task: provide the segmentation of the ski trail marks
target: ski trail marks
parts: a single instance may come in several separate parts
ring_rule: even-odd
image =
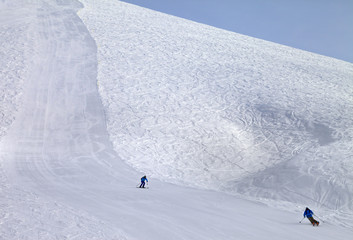
[[[1,169],[5,172],[0,172],[2,188],[1,209],[0,214],[3,218],[1,225],[0,236],[9,239],[126,239],[125,234],[115,226],[100,220],[87,211],[76,209],[83,197],[94,203],[91,197],[87,197],[87,192],[92,192],[94,187],[114,181],[118,177],[111,169],[119,165],[119,158],[112,149],[106,132],[104,114],[96,86],[96,44],[75,12],[81,5],[76,1],[44,1],[33,3],[31,17],[24,19],[28,39],[35,39],[26,50],[26,65],[28,72],[28,77],[23,87],[23,103],[16,116],[15,120],[1,143]],[[18,33],[11,33],[13,38]]]

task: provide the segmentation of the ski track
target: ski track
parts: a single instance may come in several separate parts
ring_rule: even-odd
[[[76,0],[1,1],[0,33],[5,33],[1,39],[0,52],[7,51],[0,74],[5,81],[1,81],[0,152],[0,239],[240,239],[255,239],[259,236],[269,239],[298,239],[310,235],[314,239],[343,239],[350,234],[343,228],[337,229],[336,225],[349,226],[351,197],[352,167],[351,162],[352,105],[348,80],[352,75],[352,65],[275,45],[280,55],[273,54],[272,44],[186,21],[116,1],[82,1],[86,6],[79,13],[86,27],[75,12],[83,6]],[[293,220],[300,215],[305,203],[315,204],[329,222],[317,232],[313,229],[293,228]],[[256,197],[264,203],[246,201],[234,196],[214,191],[200,190],[164,183],[154,178],[148,191],[136,191],[135,186],[140,174],[128,166],[122,159],[138,169],[165,181]],[[327,79],[326,75],[338,77],[323,86],[313,80],[310,72],[319,67],[324,73],[317,79]],[[307,203],[297,189],[308,182],[316,186]],[[270,73],[277,73],[284,82],[278,87],[267,85],[265,80]],[[325,96],[325,86],[337,89],[336,96]],[[287,99],[296,88],[304,93],[297,99]],[[318,91],[311,103],[315,111],[309,112],[307,106],[308,97]],[[286,61],[286,71],[276,72],[283,62],[283,56],[293,56]],[[285,74],[291,74],[291,80],[306,76],[302,83],[287,79]],[[97,72],[102,104],[97,89]],[[335,190],[340,198],[330,199]],[[343,102],[344,106],[336,109],[334,104]],[[296,208],[291,212],[277,210],[289,208]],[[274,205],[277,211],[262,204]],[[253,51],[255,59],[247,57]],[[254,42],[262,46],[254,49]],[[325,163],[316,164],[318,158]],[[300,58],[303,63],[292,61]],[[9,39],[15,39],[11,47]],[[250,78],[257,81],[250,84]]]
[[[99,89],[107,114],[108,130],[116,151],[135,168],[169,182],[262,198],[279,200],[342,211],[352,212],[352,186],[353,174],[347,170],[352,169],[353,109],[352,89],[353,69],[352,64],[199,24],[121,2],[101,1],[99,5],[94,1],[84,0],[85,8],[79,13],[98,45],[98,77]]]
[[[102,160],[107,155],[116,157],[113,151],[106,150],[108,141],[102,143],[100,133],[106,131],[103,111],[99,108],[100,104],[95,81],[96,47],[85,27],[74,11],[83,6],[76,1],[22,1],[22,3],[7,3],[8,11],[2,10],[6,13],[21,6],[21,11],[12,17],[19,20],[15,22],[2,22],[1,31],[6,34],[0,50],[9,50],[10,55],[4,55],[11,60],[2,73],[5,77],[5,85],[1,89],[15,89],[14,93],[7,91],[2,92],[6,101],[13,101],[1,105],[6,107],[4,116],[10,116],[2,119],[2,135],[6,135],[1,142],[2,159],[1,166],[6,170],[0,172],[2,189],[0,202],[1,206],[0,214],[1,218],[0,239],[126,239],[125,234],[121,231],[76,208],[58,203],[49,196],[62,197],[68,195],[74,198],[79,195],[75,187],[78,182],[103,181],[103,177],[113,173],[109,170],[103,172],[98,171],[109,167],[108,163]],[[10,130],[7,130],[8,122],[12,124],[17,106],[23,98],[23,106],[18,112]],[[97,171],[94,176],[86,169],[92,165]],[[17,97],[22,89],[23,84],[24,96]],[[25,83],[22,71],[27,74]],[[28,17],[21,18],[24,11]],[[7,47],[9,43],[14,43],[13,47]],[[14,42],[8,41],[13,38]]]

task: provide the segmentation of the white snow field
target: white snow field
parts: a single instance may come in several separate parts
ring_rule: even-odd
[[[0,0],[0,239],[71,239],[145,239],[149,240],[296,239],[352,239],[353,225],[353,64],[229,32],[113,0]],[[299,223],[306,206],[312,208],[321,222],[320,227],[312,227],[306,219]],[[145,172],[149,178],[149,189],[138,189],[139,179]]]

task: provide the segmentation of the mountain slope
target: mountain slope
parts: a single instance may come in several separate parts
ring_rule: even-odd
[[[276,190],[276,177],[273,185],[259,186],[251,181],[264,178],[270,172],[281,180],[278,170],[286,169],[303,173],[301,162],[308,148],[328,147],[329,153],[333,156],[332,144],[341,143],[341,147],[334,153],[343,158],[340,164],[345,163],[348,150],[342,145],[350,143],[344,137],[350,137],[349,116],[340,115],[339,122],[332,124],[334,116],[324,110],[332,106],[333,113],[350,113],[351,102],[347,101],[344,109],[340,100],[346,98],[350,90],[341,86],[351,74],[350,64],[275,45],[280,54],[274,52],[272,44],[197,24],[115,1],[81,1],[86,5],[79,14],[84,24],[75,12],[83,6],[77,1],[65,0],[46,0],[34,1],[1,1],[1,33],[10,35],[5,39],[16,38],[16,49],[5,43],[0,44],[0,50],[25,61],[17,66],[7,65],[8,57],[1,60],[1,73],[6,81],[0,91],[3,97],[10,93],[17,97],[0,103],[1,109],[8,109],[10,122],[1,120],[2,134],[0,145],[0,239],[251,239],[296,239],[310,236],[314,239],[348,239],[352,232],[343,219],[352,215],[348,210],[346,216],[330,205],[334,205],[322,195],[323,203],[329,206],[317,205],[312,208],[322,221],[320,228],[312,228],[306,220],[299,224],[306,203],[294,195],[291,203],[283,201],[282,189]],[[334,73],[337,93],[332,100],[309,90],[320,86],[317,82],[301,87],[302,81],[295,86],[313,96],[314,107],[307,111],[306,95],[283,93],[288,80],[278,87],[268,79],[272,70],[274,80],[283,62],[282,58],[276,62],[276,57],[289,58],[287,67],[297,65],[298,54],[308,61],[314,59],[304,75],[308,79],[320,69],[327,74]],[[349,167],[326,169],[332,163],[328,157],[326,162],[317,162],[320,171],[312,170],[313,181],[319,179],[321,168],[331,174],[333,183],[339,173]],[[149,189],[136,189],[141,174],[139,170],[149,172]],[[296,164],[299,170],[284,165],[291,156],[301,159]],[[323,191],[315,185],[312,196],[330,188],[323,185]],[[345,199],[342,191],[338,191],[344,208],[350,199]],[[246,195],[256,197],[255,201],[245,200]],[[282,111],[290,104],[292,112]],[[300,189],[295,183],[287,189]],[[282,77],[295,72],[283,71]],[[294,86],[290,85],[287,93],[293,92]],[[349,188],[350,179],[343,184]],[[292,135],[281,135],[290,130]],[[10,78],[17,71],[19,76]],[[182,184],[199,188],[188,188]],[[322,100],[329,105],[319,104]]]
[[[116,150],[120,156],[136,168],[156,177],[170,182],[264,198],[288,201],[345,212],[352,210],[352,171],[353,104],[352,93],[353,65],[349,63],[199,24],[120,2],[105,1],[98,5],[84,0],[85,7],[80,15],[98,44],[98,82],[104,105],[107,110],[108,129]]]

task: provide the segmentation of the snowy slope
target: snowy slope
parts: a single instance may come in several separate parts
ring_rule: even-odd
[[[183,20],[116,1],[81,1],[86,7],[76,13],[84,5],[74,0],[4,1],[0,1],[0,52],[7,54],[0,61],[1,88],[0,145],[0,239],[258,239],[298,239],[310,235],[314,239],[348,239],[352,232],[351,224],[344,219],[351,219],[351,179],[350,146],[352,133],[351,64],[307,53]],[[298,224],[306,204],[310,204],[324,222],[319,228],[312,228],[307,221]],[[151,176],[148,190],[135,189],[142,171]],[[306,182],[313,185],[309,193],[309,199],[297,196]],[[283,183],[282,173],[290,178],[299,177],[294,182]],[[311,161],[313,152],[323,161]],[[339,202],[332,199],[330,191],[334,191]],[[245,200],[246,196],[251,197],[254,201]]]
[[[270,199],[281,200],[338,210],[343,213],[352,210],[353,182],[352,142],[353,132],[353,65],[348,63],[199,24],[127,4],[108,1],[97,4],[87,1],[82,2],[88,6],[79,13],[98,44],[98,82],[104,105],[107,110],[108,129],[117,152],[133,166],[151,175],[170,182]]]

